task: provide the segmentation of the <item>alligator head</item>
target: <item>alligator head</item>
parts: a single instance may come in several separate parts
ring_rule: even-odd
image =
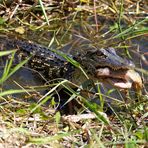
[[[110,83],[114,86],[120,88],[126,89],[131,88],[134,86],[135,89],[138,90],[142,88],[142,81],[140,75],[134,70],[135,66],[133,62],[117,55],[114,49],[115,48],[109,48],[105,49],[104,48],[97,50],[99,49],[91,50],[87,51],[86,54],[80,56],[80,63],[87,69],[89,73],[94,75],[97,79],[102,79],[100,80],[106,81]]]

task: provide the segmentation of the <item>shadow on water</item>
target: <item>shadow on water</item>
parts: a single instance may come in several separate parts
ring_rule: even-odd
[[[45,83],[41,77],[38,73],[31,70],[32,69],[27,69],[22,67],[9,78],[2,84],[1,83],[1,88],[3,91],[8,90],[17,90],[24,89],[24,92],[25,93],[17,94],[13,94],[12,98],[13,97],[19,99],[23,98],[23,99],[28,97],[29,99],[29,96],[32,100],[32,102],[35,101],[36,100],[37,102],[36,98],[33,100],[32,98],[33,94],[36,94],[36,97],[40,97],[38,96],[45,94],[47,87],[46,89],[43,87],[44,83]],[[1,76],[3,71],[1,68]],[[28,88],[30,91],[31,92],[27,92]],[[26,92],[25,89],[26,89],[27,89]],[[39,91],[40,93],[37,92]]]

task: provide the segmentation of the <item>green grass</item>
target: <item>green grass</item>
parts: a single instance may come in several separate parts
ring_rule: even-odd
[[[0,51],[0,57],[7,56],[11,57],[5,63],[4,69],[0,81],[1,86],[0,99],[0,120],[1,118],[0,129],[2,134],[0,143],[5,144],[5,148],[9,143],[14,146],[18,146],[27,145],[39,147],[45,146],[58,147],[62,147],[66,146],[73,147],[124,147],[128,148],[132,147],[142,147],[148,145],[147,110],[147,95],[142,94],[137,101],[134,90],[128,90],[129,95],[119,100],[109,95],[116,90],[111,88],[106,94],[102,94],[99,85],[96,91],[89,97],[83,96],[80,91],[89,92],[97,82],[90,82],[89,76],[79,63],[56,50],[70,45],[70,49],[76,46],[78,50],[83,49],[87,46],[96,47],[105,47],[112,46],[118,48],[123,56],[127,55],[134,60],[131,53],[135,52],[143,56],[141,52],[138,52],[138,46],[133,45],[132,40],[136,38],[139,45],[138,39],[146,38],[148,31],[146,24],[148,19],[145,16],[140,14],[141,11],[146,13],[145,4],[141,5],[132,1],[126,3],[122,0],[117,3],[110,1],[80,1],[80,3],[69,3],[65,1],[58,2],[57,7],[56,4],[52,6],[40,0],[34,5],[28,3],[25,7],[21,6],[15,7],[6,1],[0,1],[1,5],[3,5],[1,13],[6,12],[0,18],[0,32],[11,36],[12,34],[16,36],[44,44],[71,63],[80,70],[86,81],[85,84],[76,84],[66,79],[59,79],[55,82],[49,81],[46,86],[29,86],[28,88],[22,86],[23,89],[17,89],[3,90],[3,85],[28,61],[30,57],[16,65],[13,64],[16,52],[16,50]],[[57,109],[64,96],[59,97],[58,103],[53,96],[63,87],[69,96],[69,98],[62,107],[72,102],[71,108],[75,111],[76,116],[68,116],[64,115]],[[147,70],[141,67],[142,58],[135,64],[140,64],[134,69],[140,72],[144,81],[143,84],[144,89],[146,92],[146,77],[148,74]],[[105,114],[105,101],[104,97],[107,97],[115,103],[108,107],[112,111],[111,115]],[[89,115],[87,119],[80,118],[78,123],[73,122],[74,118],[87,113],[89,110],[94,116],[93,120]],[[97,97],[101,100],[99,105],[92,103],[91,98]],[[16,28],[22,26],[25,30],[24,34],[19,34],[19,32],[15,32]],[[39,90],[45,87],[47,91],[45,95],[39,95]],[[14,16],[10,19],[10,15],[6,10],[11,7],[10,11],[14,12]],[[71,101],[75,101],[82,106],[79,108]],[[136,13],[132,15],[126,15],[131,12],[139,12],[140,17]],[[15,98],[14,94],[20,94],[20,98]],[[87,42],[84,46],[82,40]],[[119,49],[125,49],[125,53]],[[106,21],[101,20],[102,16]],[[31,101],[37,98],[36,102]],[[132,46],[135,50],[130,50]],[[136,7],[128,7],[132,5]]]
[[[2,51],[0,54],[0,56],[2,56],[6,55],[11,54],[11,56],[10,60],[7,60],[4,68],[3,74],[0,80],[0,84],[2,84],[4,82],[18,70],[30,59],[28,58],[15,66],[15,67],[12,68],[12,64],[14,59],[15,53],[17,51],[13,50],[11,51]]]

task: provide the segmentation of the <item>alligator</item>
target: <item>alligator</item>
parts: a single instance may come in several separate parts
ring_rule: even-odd
[[[17,60],[21,60],[26,58],[30,56],[30,58],[27,64],[29,67],[39,72],[43,72],[41,73],[47,76],[46,77],[50,79],[62,78],[69,79],[72,77],[72,73],[77,69],[71,60],[67,60],[67,59],[71,59],[74,61],[78,62],[84,69],[90,75],[97,79],[100,79],[106,81],[110,83],[114,86],[119,88],[126,89],[132,88],[134,86],[135,89],[141,89],[142,87],[142,83],[140,75],[134,70],[135,66],[133,62],[130,60],[123,58],[118,55],[117,54],[114,48],[110,47],[105,49],[103,48],[100,49],[94,48],[91,50],[86,50],[86,52],[84,52],[74,55],[64,53],[61,51],[55,51],[51,50],[46,47],[36,43],[22,39],[12,38],[5,35],[1,35],[0,38],[0,50],[9,50],[16,49]],[[62,56],[65,55],[67,56]]]

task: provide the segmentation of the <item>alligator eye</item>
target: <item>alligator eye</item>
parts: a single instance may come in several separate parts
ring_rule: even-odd
[[[100,58],[106,58],[107,56],[98,50],[95,54],[99,57],[98,58],[102,57]]]

